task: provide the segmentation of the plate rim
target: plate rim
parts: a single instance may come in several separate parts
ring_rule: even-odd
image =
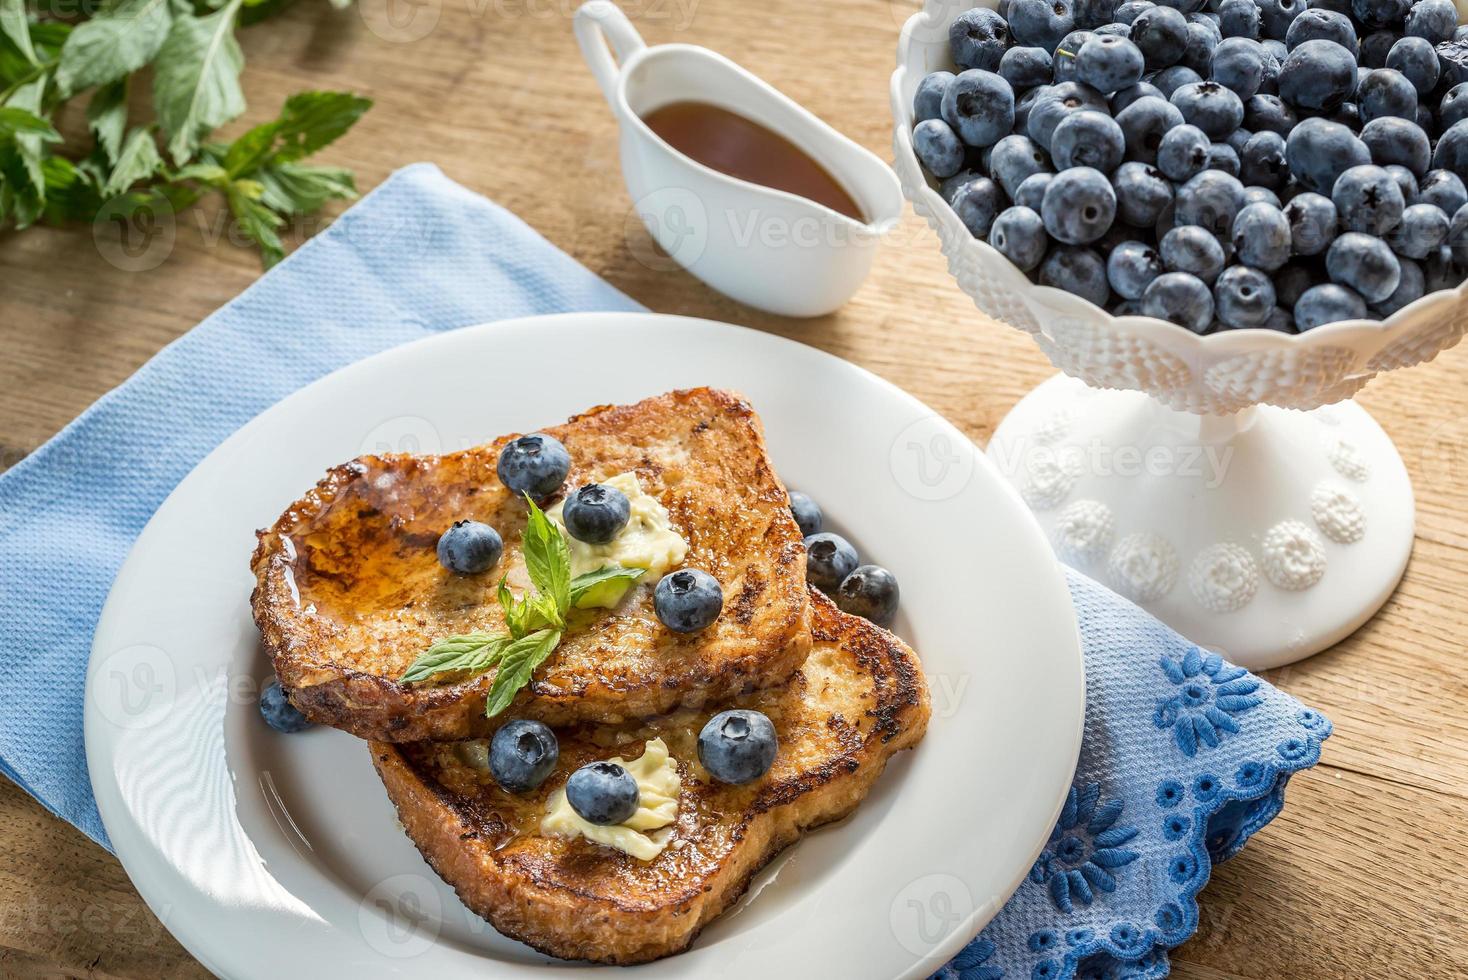
[[[92,696],[92,674],[104,647],[101,626],[113,617],[117,588],[161,515],[165,516],[199,469],[231,451],[265,416],[286,414],[312,390],[346,372],[403,356],[406,351],[454,343],[457,338],[514,327],[600,322],[603,328],[621,321],[660,321],[692,328],[741,332],[759,337],[764,342],[806,349],[832,365],[876,384],[940,422],[966,445],[974,460],[974,479],[986,479],[1008,497],[1013,518],[1040,554],[1052,555],[1040,526],[1011,484],[1000,475],[985,451],[946,418],[912,394],[874,372],[826,350],[775,333],[711,319],[641,311],[598,311],[544,314],[487,321],[446,329],[373,353],[332,370],[261,410],[202,457],[166,496],[137,535],[113,581],[101,611],[88,656],[84,705],[84,744],[94,798],[117,857],[141,897],[173,937],[211,972],[228,977],[207,938],[175,929],[170,905],[159,906],[169,887],[184,888],[187,895],[199,895],[196,888],[160,855],[149,852],[152,846],[139,829],[137,842],[114,832],[114,826],[130,831],[130,815],[111,774],[107,728],[100,719],[97,698]],[[1000,897],[981,902],[952,929],[949,936],[900,975],[901,979],[926,977],[945,964],[991,920],[1023,882],[1062,809],[1078,761],[1084,733],[1086,690],[1082,636],[1061,565],[1052,558],[1054,588],[1069,616],[1074,642],[1064,660],[1073,666],[1074,695],[1063,716],[1073,720],[1064,732],[1069,750],[1063,754],[1072,760],[1063,780],[1057,779],[1048,823],[1033,829],[1034,841]],[[555,960],[549,967],[534,967],[544,973],[594,967],[598,965]],[[173,877],[172,884],[146,863],[156,858]]]

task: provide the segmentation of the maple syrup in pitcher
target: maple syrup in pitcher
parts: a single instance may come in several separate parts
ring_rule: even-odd
[[[789,140],[758,123],[708,102],[684,101],[664,105],[642,117],[654,133],[679,152],[701,164],[732,177],[800,196],[862,223],[868,221],[851,196],[827,170]]]

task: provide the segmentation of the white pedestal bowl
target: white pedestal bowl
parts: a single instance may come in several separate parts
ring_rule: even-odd
[[[1403,462],[1388,438],[1363,409],[1347,400],[1379,372],[1419,364],[1458,342],[1468,328],[1468,289],[1431,293],[1383,321],[1342,321],[1296,335],[1267,330],[1232,330],[1204,337],[1154,317],[1117,317],[1063,290],[1036,285],[987,243],[972,236],[920,166],[912,147],[913,94],[930,71],[952,69],[947,27],[960,12],[995,0],[929,0],[902,28],[891,86],[896,171],[916,212],[937,232],[952,275],[981,311],[1029,334],[1066,378],[1053,378],[1028,395],[999,426],[988,449],[1051,534],[1060,557],[1124,593],[1192,640],[1254,670],[1283,665],[1324,649],[1359,627],[1389,597],[1405,568],[1413,537],[1413,496]]]

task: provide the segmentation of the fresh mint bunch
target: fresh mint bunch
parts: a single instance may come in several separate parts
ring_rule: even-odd
[[[267,267],[285,255],[279,232],[290,216],[317,211],[328,201],[356,197],[353,175],[346,169],[309,165],[303,160],[346,133],[372,102],[349,93],[305,92],[289,97],[277,118],[250,130],[231,143],[211,142],[213,131],[241,115],[247,106],[239,81],[244,62],[235,31],[281,8],[290,0],[105,0],[90,17],[76,23],[42,18],[23,0],[0,0],[0,228],[126,218],[146,209],[183,210],[210,192],[221,194],[244,233],[257,244]],[[85,96],[88,130],[84,140],[66,141],[52,123],[62,105]],[[138,71],[152,67],[152,118],[134,119],[128,101]]]
[[[645,570],[609,565],[572,578],[569,548],[563,533],[527,495],[528,517],[521,548],[535,592],[516,598],[502,578],[496,594],[504,614],[506,632],[455,635],[437,641],[415,660],[398,680],[405,683],[470,677],[498,667],[488,697],[485,714],[491,718],[503,711],[530,679],[533,671],[555,651],[565,632],[569,611],[600,586],[610,583],[631,583],[641,578]]]

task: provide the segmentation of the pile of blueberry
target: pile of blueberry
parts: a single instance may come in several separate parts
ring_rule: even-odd
[[[1468,27],[1458,27],[1454,0],[1000,0],[999,10],[967,10],[950,25],[951,52],[961,72],[935,71],[922,80],[914,99],[916,153],[966,226],[1041,284],[1061,288],[1120,314],[1164,318],[1198,332],[1263,327],[1292,332],[1339,320],[1386,317],[1428,292],[1458,286],[1468,269]]]
[[[861,564],[856,548],[840,534],[822,531],[824,516],[821,508],[809,495],[796,491],[789,491],[792,513],[803,536],[807,552],[807,580],[832,598],[843,612],[865,618],[881,626],[890,625],[898,608],[900,592],[895,576],[885,568],[872,564]]]

